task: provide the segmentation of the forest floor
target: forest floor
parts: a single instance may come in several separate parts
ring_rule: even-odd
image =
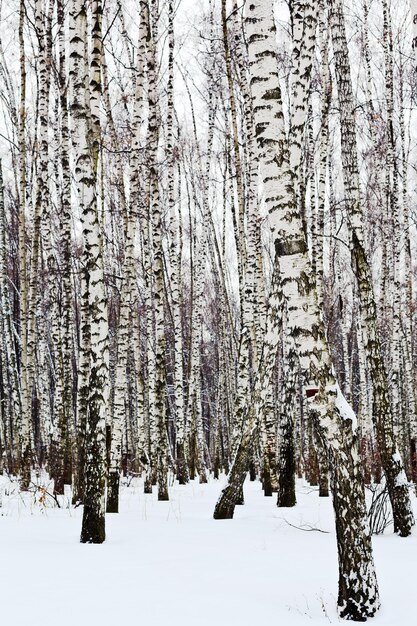
[[[0,605],[1,623],[21,626],[255,626],[267,623],[282,626],[315,625],[341,622],[336,612],[337,580],[336,543],[331,499],[318,497],[317,490],[299,481],[297,487],[298,505],[291,509],[277,509],[274,498],[264,498],[259,482],[245,484],[245,505],[237,507],[234,520],[215,521],[211,518],[224,479],[204,485],[193,482],[186,486],[171,485],[169,502],[158,502],[155,494],[144,496],[142,481],[135,480],[121,488],[121,514],[107,514],[107,539],[104,545],[80,545],[79,538],[82,511],[68,506],[69,498],[61,497],[61,508],[57,508],[48,494],[40,491],[22,496],[8,480],[0,478]],[[390,527],[384,535],[372,538],[383,609],[371,623],[377,626],[412,626],[416,625],[415,578],[417,551],[417,532],[407,540],[394,536]]]

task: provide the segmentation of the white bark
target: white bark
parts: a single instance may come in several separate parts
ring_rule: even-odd
[[[331,450],[334,467],[334,497],[339,554],[339,603],[342,615],[353,618],[371,616],[379,608],[378,594],[370,541],[367,531],[365,501],[360,476],[358,448],[351,423],[345,421],[336,404],[337,395],[328,352],[323,325],[317,305],[314,282],[311,272],[301,220],[296,206],[288,153],[275,55],[275,30],[271,0],[254,0],[248,7],[246,26],[249,50],[249,58],[260,171],[281,274],[282,287],[288,310],[288,331],[295,338],[302,370],[306,377],[304,387],[314,386],[319,390],[309,408],[317,411],[321,429]]]
[[[101,59],[101,7],[99,2],[92,2],[92,48],[89,71],[86,57],[87,27],[86,3],[82,0],[73,0],[70,12],[70,81],[71,89],[72,139],[75,161],[75,178],[82,219],[84,240],[82,289],[82,323],[83,329],[82,358],[85,378],[82,382],[86,386],[81,390],[85,397],[79,409],[85,413],[78,417],[86,423],[85,486],[83,521],[81,541],[89,543],[101,543],[105,538],[104,514],[105,508],[105,429],[109,398],[108,365],[108,335],[107,302],[104,283],[104,268],[101,236],[98,213],[96,184],[100,136],[99,104],[101,87],[100,71]],[[86,95],[88,83],[90,96]]]

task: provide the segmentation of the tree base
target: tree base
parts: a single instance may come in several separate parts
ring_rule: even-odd
[[[217,520],[228,519],[233,519],[234,514],[235,504],[226,497],[225,498],[224,493],[221,499],[222,500],[217,503],[213,514],[213,518]]]
[[[249,465],[249,479],[252,483],[253,482],[256,480],[257,476],[256,468],[255,464],[253,460],[252,459]]]
[[[105,518],[104,513],[98,512],[84,506],[84,510],[80,542],[83,543],[102,544],[105,540]]]
[[[319,487],[319,497],[329,497],[329,485],[328,476],[326,473],[326,476],[320,478]]]
[[[120,477],[119,472],[110,472],[108,479],[107,501],[106,512],[109,513],[119,513],[119,489]]]
[[[235,504],[238,505],[244,505],[244,494],[243,487],[241,487],[238,492],[236,497],[236,501]]]
[[[152,481],[149,469],[146,473],[145,479],[144,482],[144,494],[152,494],[152,487],[153,489]]]
[[[169,501],[169,496],[167,479],[167,475],[164,468],[161,468],[159,472],[158,481],[158,501]]]
[[[180,485],[186,485],[189,481],[189,475],[188,468],[185,455],[185,448],[183,443],[177,443],[177,479]]]
[[[158,501],[169,501],[169,495],[167,487],[166,489],[165,489],[158,486]]]

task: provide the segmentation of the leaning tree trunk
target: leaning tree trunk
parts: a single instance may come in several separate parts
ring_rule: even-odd
[[[248,8],[246,27],[249,50],[249,60],[261,179],[264,185],[265,201],[269,212],[284,296],[287,304],[289,330],[295,339],[303,372],[309,376],[304,381],[304,389],[316,392],[309,408],[316,416],[330,449],[333,465],[333,491],[339,559],[339,595],[338,602],[342,617],[360,620],[374,615],[379,605],[378,592],[370,539],[367,529],[365,499],[361,478],[357,439],[353,426],[354,416],[350,408],[346,410],[346,404],[332,374],[330,358],[325,336],[325,331],[316,299],[314,278],[311,271],[301,219],[296,206],[286,139],[276,61],[275,27],[271,0],[253,0]]]
[[[277,272],[275,272],[272,283],[264,341],[260,358],[260,366],[256,375],[252,392],[248,397],[244,412],[242,416],[242,428],[241,435],[231,468],[224,488],[216,504],[213,516],[216,519],[229,519],[233,518],[235,506],[239,503],[241,497],[243,485],[248,470],[251,451],[258,430],[260,417],[265,414],[265,406],[268,400],[279,340],[279,334],[276,329],[281,325],[282,295]]]
[[[388,391],[388,380],[382,356],[380,341],[377,326],[377,314],[371,273],[365,249],[363,226],[364,218],[360,194],[355,121],[355,109],[350,72],[350,67],[342,4],[340,0],[331,0],[331,28],[339,103],[341,132],[342,167],[344,186],[350,212],[352,264],[358,281],[360,314],[364,340],[364,344],[373,387],[373,415],[381,461],[385,474],[394,520],[394,530],[401,536],[408,536],[414,523],[409,493],[409,488],[405,474],[401,457],[397,449],[394,433],[392,409]]]

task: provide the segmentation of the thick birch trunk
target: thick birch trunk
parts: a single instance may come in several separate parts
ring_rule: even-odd
[[[321,430],[330,448],[333,465],[333,490],[339,557],[339,595],[338,602],[342,616],[354,619],[365,619],[376,612],[379,602],[370,539],[367,530],[365,501],[360,472],[360,462],[356,437],[352,427],[353,416],[350,407],[348,412],[332,375],[329,353],[325,338],[325,331],[316,299],[314,279],[311,273],[301,219],[296,206],[284,126],[280,91],[275,58],[275,30],[271,0],[255,0],[249,6],[246,23],[249,51],[249,60],[261,178],[264,186],[265,200],[269,213],[288,316],[288,329],[296,341],[305,388],[313,387],[319,390],[310,404],[310,410],[317,415]]]
[[[84,249],[82,285],[83,292],[82,323],[82,355],[84,374],[84,400],[79,406],[81,413],[78,418],[86,424],[85,439],[85,481],[84,504],[81,538],[81,543],[102,543],[105,539],[105,471],[106,443],[105,428],[108,405],[108,336],[107,303],[104,282],[104,269],[96,190],[100,132],[99,105],[101,86],[100,72],[101,58],[101,4],[94,0],[92,4],[91,23],[92,48],[89,67],[86,60],[87,24],[86,4],[81,0],[73,0],[70,7],[70,80],[71,88],[72,140],[75,157],[75,176],[83,223]],[[89,99],[87,95],[87,86],[89,86]]]

